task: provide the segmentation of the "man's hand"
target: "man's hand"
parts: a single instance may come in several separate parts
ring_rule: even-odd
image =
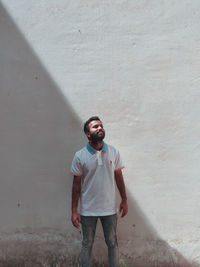
[[[120,203],[120,208],[119,212],[121,213],[121,217],[124,217],[128,212],[128,205],[126,200],[122,200],[121,205]]]
[[[73,224],[76,228],[80,228],[80,216],[78,212],[77,213],[77,208],[80,195],[81,191],[81,176],[77,176],[75,175],[74,177],[72,191],[72,213],[71,220]]]
[[[80,227],[80,216],[78,212],[73,212],[72,215],[71,220],[74,226],[79,229]]]
[[[114,175],[115,173],[115,180],[119,191],[121,196],[122,202],[121,200],[120,208],[119,212],[121,213],[121,217],[124,217],[128,212],[128,208],[126,192],[124,181],[121,169],[117,169],[119,170],[115,170]]]

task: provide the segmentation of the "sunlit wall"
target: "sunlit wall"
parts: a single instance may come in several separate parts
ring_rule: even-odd
[[[148,1],[144,0],[128,1],[71,1],[47,1],[2,0],[0,7],[0,118],[0,164],[1,168],[0,203],[1,218],[0,223],[2,257],[17,261],[21,255],[30,254],[27,244],[32,247],[32,254],[42,261],[47,253],[62,256],[79,255],[82,235],[71,226],[70,218],[72,178],[69,173],[70,165],[74,152],[85,145],[87,141],[83,134],[82,125],[85,120],[92,115],[99,115],[106,127],[106,141],[119,149],[126,167],[124,174],[129,200],[129,216],[119,220],[118,230],[121,258],[126,259],[130,266],[155,266],[156,262],[166,266],[194,266],[200,264],[199,251],[200,194],[199,165],[200,148],[199,144],[200,126],[198,117],[200,96],[199,60],[200,54],[199,43],[200,1]],[[94,250],[94,258],[101,262],[105,257],[106,249],[103,239],[101,227],[99,225]],[[40,246],[41,254],[34,254],[36,244]],[[12,245],[12,253],[8,253],[9,239]],[[16,239],[21,242],[16,253]]]

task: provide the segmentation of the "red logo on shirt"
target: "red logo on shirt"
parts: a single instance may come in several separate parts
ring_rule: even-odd
[[[110,165],[112,165],[112,160],[110,160]]]

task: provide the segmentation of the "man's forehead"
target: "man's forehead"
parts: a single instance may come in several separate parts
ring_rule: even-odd
[[[90,126],[92,127],[93,126],[96,124],[101,124],[103,123],[99,120],[94,120],[90,122],[89,125]]]

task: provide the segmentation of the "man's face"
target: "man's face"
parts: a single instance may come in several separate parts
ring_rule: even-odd
[[[102,122],[98,120],[94,120],[89,123],[89,132],[86,134],[89,139],[90,140],[94,143],[98,143],[96,142],[101,141],[104,139],[105,135],[105,130],[104,130]]]

